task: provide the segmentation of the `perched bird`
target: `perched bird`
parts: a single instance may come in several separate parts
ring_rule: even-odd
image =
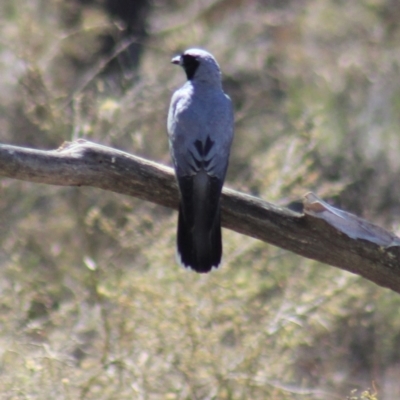
[[[223,92],[220,68],[214,57],[206,51],[198,49],[189,49],[182,54],[173,58],[171,62],[182,67],[187,75],[187,82],[173,94],[170,105],[168,119],[168,129],[170,148],[180,193],[180,200],[177,235],[177,255],[181,264],[200,273],[205,273],[220,265],[222,254],[222,244],[220,214],[220,197],[227,169],[234,128],[233,111],[230,98]]]

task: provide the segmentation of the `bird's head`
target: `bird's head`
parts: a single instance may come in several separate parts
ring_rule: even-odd
[[[221,85],[221,74],[219,66],[213,55],[202,49],[193,48],[187,50],[182,54],[172,58],[171,63],[182,66],[187,76],[187,79],[193,81],[210,83]]]

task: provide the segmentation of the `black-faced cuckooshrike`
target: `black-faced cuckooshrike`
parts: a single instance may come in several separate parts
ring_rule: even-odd
[[[220,214],[220,197],[228,165],[231,143],[233,138],[234,126],[233,110],[230,98],[223,92],[219,65],[210,53],[199,49],[189,49],[182,54],[173,58],[171,63],[182,66],[187,76],[187,82],[173,94],[170,105],[168,119],[168,129],[170,148],[180,192],[180,201],[177,236],[177,256],[181,264],[200,273],[205,273],[220,265],[222,254],[222,244]]]

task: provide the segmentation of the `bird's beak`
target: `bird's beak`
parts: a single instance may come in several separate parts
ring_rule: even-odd
[[[177,65],[181,65],[181,55],[177,55],[179,56],[176,56],[171,59],[171,63]]]

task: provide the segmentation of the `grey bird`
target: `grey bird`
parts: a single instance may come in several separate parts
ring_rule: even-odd
[[[211,54],[202,49],[189,49],[182,54],[173,58],[171,62],[182,67],[187,75],[187,82],[172,95],[168,117],[168,129],[170,149],[180,192],[180,201],[177,234],[177,257],[182,265],[199,273],[206,273],[220,265],[222,256],[222,242],[220,212],[220,198],[228,164],[234,128],[233,110],[230,98],[223,92],[219,65]]]

